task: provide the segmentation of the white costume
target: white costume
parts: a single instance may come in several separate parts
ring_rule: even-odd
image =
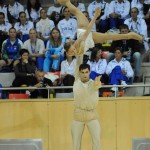
[[[24,48],[26,48],[29,52],[31,54],[43,54],[44,48],[45,50],[44,42],[40,39],[36,39],[36,41],[34,45],[32,43],[31,45],[31,40],[30,39],[24,42]]]
[[[47,15],[50,16],[54,11],[59,13],[60,13],[60,12],[62,8],[62,6],[59,7],[51,6],[48,8]]]
[[[58,27],[61,33],[61,35],[65,37],[73,40],[74,38],[75,40],[78,25],[77,22],[77,20],[72,18],[69,18],[69,20],[64,19],[60,21],[59,20]]]
[[[129,17],[130,5],[130,4],[128,0],[123,0],[123,2],[119,3],[118,0],[114,0],[110,2],[108,11],[107,15],[108,13],[108,17],[111,13],[115,13],[114,12],[120,15],[121,15],[121,19],[125,19]]]
[[[122,70],[124,70],[127,74],[126,75],[128,78],[133,77],[134,73],[132,68],[130,62],[128,61],[124,58],[122,58],[120,62],[117,62],[116,59],[113,60],[108,63],[106,70],[106,74],[109,75],[116,66],[120,66]]]
[[[14,27],[18,32],[20,30],[24,36],[24,34],[29,34],[29,30],[34,27],[32,22],[30,21],[25,21],[27,22],[23,25],[19,22],[15,23]]]
[[[139,12],[138,17],[143,18],[144,17],[143,10],[143,4],[138,0],[132,0],[131,4],[131,8],[136,7],[137,8]]]
[[[138,17],[136,22],[131,18],[125,20],[124,24],[127,24],[129,28],[129,30],[131,30],[138,34],[143,35],[145,39],[146,38],[148,37],[147,29],[147,25],[144,19]],[[143,42],[145,50],[148,51],[149,50],[149,46],[147,42],[148,41],[145,41]]]
[[[10,13],[14,18],[18,19],[19,17],[19,13],[23,11],[24,11],[24,7],[20,4],[21,3],[15,2],[13,6],[9,5],[8,4],[8,9]]]
[[[89,4],[88,9],[88,11],[90,19],[93,19],[96,8],[98,8],[98,6],[101,10],[103,14],[103,15],[99,18],[103,20],[107,19],[108,14],[107,16],[108,8],[109,4],[102,0],[102,1],[98,3],[96,0],[94,1],[93,2]]]
[[[44,38],[48,38],[50,35],[51,30],[55,27],[54,22],[51,20],[47,18],[46,19],[42,19],[38,22],[36,24],[36,28],[37,32],[40,32]]]
[[[69,64],[67,60],[62,61],[61,64],[61,73],[60,71],[61,75],[64,74],[69,74],[73,76],[75,75],[75,69],[76,63],[76,59],[73,59],[71,63]]]
[[[30,16],[32,19],[32,21],[36,21],[40,16],[40,12],[42,8],[40,7],[38,11],[34,10],[36,9],[31,8]],[[29,20],[29,13],[27,9],[25,10],[26,16]]]
[[[4,23],[6,24],[0,24],[0,30],[4,31],[9,32],[9,29],[13,26],[9,23]]]
[[[107,64],[107,63],[106,59],[99,59],[99,61],[98,62],[94,61],[95,62],[88,60],[87,64],[91,65],[90,66],[90,70],[95,72],[99,74],[104,74],[106,70]]]
[[[93,48],[95,46],[92,35],[92,32],[90,33],[89,34],[85,41],[85,46],[84,51],[85,53],[88,49],[89,51],[89,48]],[[84,29],[77,29],[77,39],[81,37],[79,36],[81,36],[87,31]]]
[[[0,12],[3,12],[5,15],[5,22],[8,22],[7,11],[7,10],[6,6],[2,6],[4,7],[0,6]]]

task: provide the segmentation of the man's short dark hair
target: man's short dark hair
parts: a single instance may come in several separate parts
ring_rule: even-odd
[[[79,71],[86,69],[88,69],[90,72],[90,65],[85,63],[81,64],[79,67]]]
[[[1,14],[5,19],[5,14],[2,12],[0,12],[0,16]]]
[[[24,53],[28,53],[29,55],[29,51],[26,49],[21,49],[20,51],[20,55],[21,57]]]
[[[123,24],[119,26],[119,30],[121,31],[123,29],[128,29],[129,31],[129,29],[128,25],[124,24]]]

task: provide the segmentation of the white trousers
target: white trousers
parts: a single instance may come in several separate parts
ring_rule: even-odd
[[[77,121],[74,120],[72,123],[72,127],[71,132],[72,130],[73,146],[73,150],[81,150],[81,143],[82,135],[86,124],[87,126],[87,127],[89,131],[92,138],[93,150],[101,150],[100,137],[100,130],[101,132],[99,121],[97,120],[92,120],[87,122],[83,122]]]

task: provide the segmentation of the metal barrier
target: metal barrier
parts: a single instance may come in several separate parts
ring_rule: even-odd
[[[7,87],[0,88],[0,90],[28,90],[43,89],[47,89],[48,91],[48,99],[50,99],[50,90],[53,89],[71,89],[74,87],[72,86],[57,86],[53,87],[44,87],[40,88],[34,87],[13,87],[5,88]],[[131,88],[136,87],[145,87],[143,88],[148,87],[150,87],[150,84],[145,84],[147,85],[144,84],[142,85],[125,85],[127,86],[123,85],[104,85],[100,88],[110,88],[114,87],[118,88],[116,87],[121,88],[125,88],[123,89],[131,87],[133,87]],[[117,92],[115,92],[115,97],[117,97]]]

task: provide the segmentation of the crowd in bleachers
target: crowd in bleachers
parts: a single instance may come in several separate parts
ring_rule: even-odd
[[[54,0],[54,4],[47,9],[42,7],[40,0],[27,0],[26,5],[24,6],[16,0],[10,0],[6,3],[2,0],[0,2],[0,51],[1,55],[0,62],[0,72],[10,72],[14,70],[16,77],[12,85],[13,87],[30,86],[40,87],[51,86],[72,86],[74,82],[74,76],[76,61],[76,57],[66,55],[64,45],[67,40],[76,40],[77,34],[78,23],[75,16],[72,15],[67,7],[62,6],[55,0]],[[82,11],[89,21],[93,18],[96,7],[101,7],[101,14],[97,19],[92,29],[93,33],[95,31],[103,33],[112,32],[119,32],[119,34],[126,34],[132,31],[141,35],[144,37],[144,41],[130,40],[125,40],[113,41],[109,49],[110,51],[106,58],[102,58],[102,55],[104,48],[102,43],[97,44],[93,49],[89,49],[89,52],[85,57],[84,62],[89,64],[91,68],[90,78],[94,80],[97,76],[102,75],[101,81],[105,84],[121,84],[123,85],[132,84],[132,82],[139,82],[141,78],[140,65],[141,67],[141,54],[149,52],[148,35],[148,27],[150,20],[150,0],[113,0],[109,3],[102,0],[91,0],[87,7],[78,0],[71,0],[74,5],[80,10]],[[33,98],[40,96],[45,97],[45,90],[35,90],[30,92]],[[56,73],[61,72],[58,79]],[[64,92],[70,92],[73,90],[64,90]],[[50,75],[43,76],[47,73]],[[110,90],[114,91],[117,89],[112,89]],[[133,62],[133,65],[129,64]]]

